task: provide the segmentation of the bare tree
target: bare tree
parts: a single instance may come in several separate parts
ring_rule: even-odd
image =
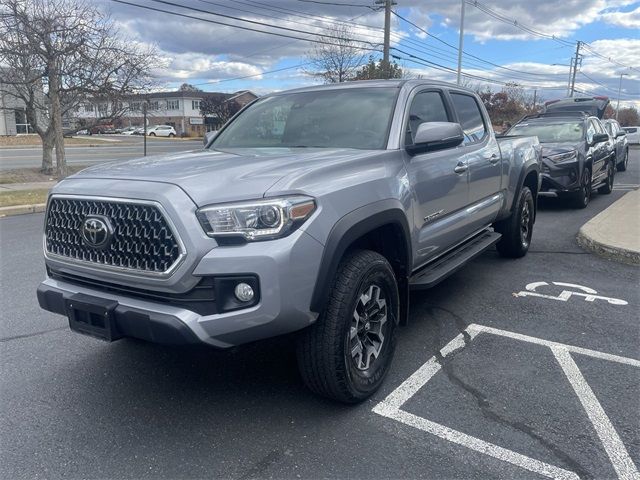
[[[200,101],[200,112],[203,117],[211,116],[216,118],[216,127],[219,128],[223,125],[241,109],[242,107],[237,101],[230,99],[219,98],[211,96],[207,96]]]
[[[353,39],[353,30],[344,24],[340,24],[327,29],[329,34],[337,38],[331,39],[331,45],[325,44],[316,44],[312,51],[308,55],[309,62],[314,68],[308,72],[314,76],[322,78],[326,83],[337,83],[352,80],[356,75],[359,68],[365,61],[366,53],[359,47],[358,42]]]
[[[111,18],[89,0],[3,0],[0,10],[0,84],[5,93],[17,97],[25,103],[27,116],[32,126],[43,142],[42,172],[53,173],[52,150],[55,146],[57,174],[63,178],[67,172],[62,127],[62,117],[77,108],[82,101],[95,96],[108,98],[113,102],[147,86],[151,69],[155,64],[153,49],[139,45],[124,38]]]

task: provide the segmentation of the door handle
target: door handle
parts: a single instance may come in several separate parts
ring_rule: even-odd
[[[489,159],[489,161],[491,164],[495,164],[499,162],[500,160],[500,156],[496,154],[492,154]]]
[[[466,172],[468,169],[468,165],[464,163],[460,162],[461,163],[458,163],[454,169],[454,172],[459,174],[462,173]]]

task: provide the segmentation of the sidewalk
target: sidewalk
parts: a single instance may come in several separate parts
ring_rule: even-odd
[[[640,265],[640,190],[635,190],[628,193],[589,221],[581,227],[577,237],[578,242],[582,247],[599,255],[625,263]]]
[[[58,181],[48,181],[46,182],[16,183],[11,184],[0,184],[0,193],[5,192],[26,192],[35,190],[39,191],[51,189]],[[2,217],[34,213],[45,212],[46,203],[36,203],[34,204],[17,205],[2,207],[0,207],[0,218]]]
[[[52,181],[42,182],[16,183],[0,184],[0,192],[9,191],[34,190],[41,189],[50,189],[57,183],[57,179]]]

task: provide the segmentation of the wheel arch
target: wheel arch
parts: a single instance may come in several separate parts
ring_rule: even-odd
[[[383,255],[391,264],[397,279],[401,302],[401,318],[408,308],[403,305],[408,297],[408,278],[411,270],[412,260],[411,237],[409,226],[404,208],[401,202],[395,199],[389,199],[367,205],[353,211],[340,218],[333,227],[326,241],[310,307],[311,311],[320,313],[324,307],[339,264],[347,251],[354,248],[370,249]]]

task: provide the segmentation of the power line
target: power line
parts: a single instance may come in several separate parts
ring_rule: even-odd
[[[214,24],[226,26],[243,30],[249,31],[298,40],[328,45],[338,46],[338,44],[333,43],[319,39],[299,37],[287,34],[262,30],[238,25],[230,24],[210,19],[203,18],[172,11],[157,8],[145,5],[141,5],[122,0],[111,0],[111,1],[139,8],[189,19],[201,21]],[[362,50],[380,52],[377,48],[367,47],[361,46],[357,48]],[[298,32],[303,34],[307,33],[313,35],[318,35],[313,33],[298,31]]]
[[[305,3],[310,3],[326,5],[339,6],[347,7],[368,8],[373,10],[377,10],[376,7],[368,5],[362,4],[349,4],[332,2],[328,2],[317,0],[297,0],[297,1]]]
[[[605,89],[617,94],[618,90],[605,85],[598,81],[593,78],[582,71],[578,70],[580,71],[577,72],[592,82],[596,84]],[[625,92],[621,92],[621,95],[629,96],[633,97],[634,96],[639,96],[640,94],[636,94]]]
[[[261,73],[242,76],[227,79],[219,80],[215,80],[194,84],[191,85],[195,86],[199,86],[203,85],[212,84],[222,83],[240,80],[279,72],[293,69],[308,65],[311,62],[306,62],[291,66],[262,72]]]
[[[333,35],[303,31],[292,28],[275,25],[270,24],[254,20],[245,19],[243,18],[210,11],[188,6],[178,4],[164,0],[150,0],[156,3],[164,4],[169,6],[176,7],[209,15],[212,15],[239,21],[271,28],[311,35],[343,41],[352,39],[346,39],[346,38]],[[367,43],[371,44],[370,42],[362,41],[362,43]]]
[[[484,59],[475,55],[469,53],[463,50],[463,54],[471,58],[473,58],[483,63],[508,71],[522,74],[538,76],[547,76],[550,74],[545,74],[533,72],[527,72],[520,70],[514,69],[500,65]],[[445,41],[425,30],[419,26],[394,11],[392,11],[393,14],[402,20],[416,28],[420,31],[432,38],[457,51],[459,48]]]

